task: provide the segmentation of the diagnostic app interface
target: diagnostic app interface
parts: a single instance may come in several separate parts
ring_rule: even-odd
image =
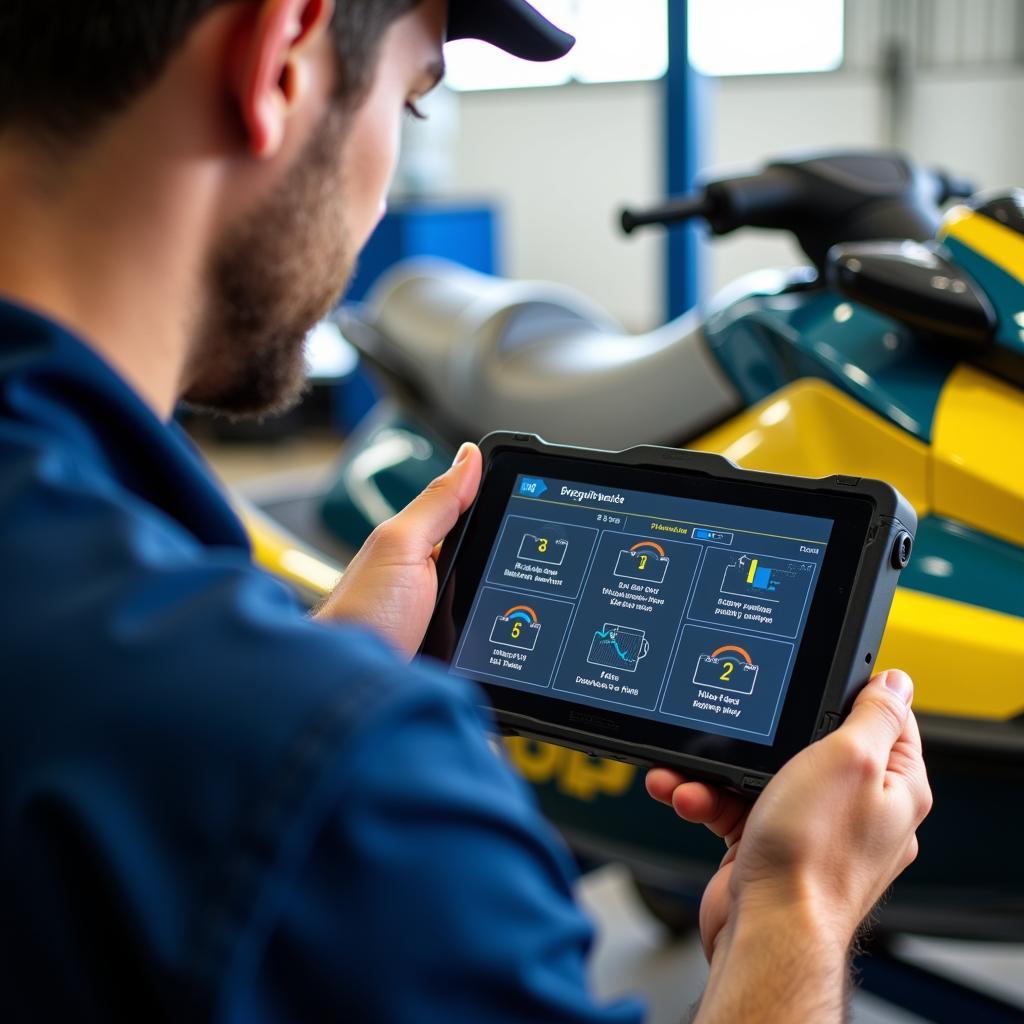
[[[518,476],[452,663],[456,673],[528,691],[549,690],[562,698],[765,744],[772,742],[833,523],[824,519],[538,477]]]

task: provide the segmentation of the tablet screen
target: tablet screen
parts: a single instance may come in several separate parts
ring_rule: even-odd
[[[834,519],[556,478],[518,473],[504,494],[504,507],[451,660],[451,672],[494,685],[548,695],[575,703],[763,745],[773,743],[834,524]]]

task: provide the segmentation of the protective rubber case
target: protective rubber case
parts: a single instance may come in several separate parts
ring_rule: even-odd
[[[870,676],[867,655],[878,651],[901,570],[908,563],[918,516],[908,502],[893,486],[878,480],[837,475],[816,480],[745,470],[719,454],[641,445],[622,451],[589,450],[551,444],[531,434],[495,432],[482,439],[480,446],[484,457],[484,487],[494,458],[507,452],[529,455],[566,457],[619,466],[676,471],[723,480],[763,484],[822,495],[868,498],[875,509],[852,585],[839,637],[807,745],[834,730],[849,711],[854,698]],[[774,774],[658,746],[629,742],[624,739],[493,707],[500,731],[552,742],[594,755],[646,766],[667,766],[756,796]],[[476,503],[462,517],[443,545],[438,564],[439,597],[444,594],[467,528],[476,508]],[[658,559],[635,557],[635,566],[621,566],[641,578],[656,579],[663,570]],[[495,639],[510,641],[514,622],[494,622]],[[530,550],[531,557],[558,560],[560,551],[553,545],[546,550]],[[521,646],[536,641],[526,629],[513,641]],[[626,638],[625,642],[637,644],[637,657],[643,657],[642,638]],[[634,555],[624,551],[619,558],[632,559]],[[574,717],[585,721],[586,713]]]

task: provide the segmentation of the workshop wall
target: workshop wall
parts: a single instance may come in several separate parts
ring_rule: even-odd
[[[458,191],[496,198],[503,213],[505,268],[510,275],[560,281],[585,291],[631,325],[644,325],[656,319],[662,303],[662,244],[656,233],[627,240],[615,223],[615,212],[625,200],[648,200],[662,194],[661,83],[632,83],[625,85],[594,85],[462,94],[456,165]]]
[[[506,268],[511,275],[556,280],[578,288],[598,299],[633,329],[644,329],[662,317],[662,247],[657,231],[631,240],[621,236],[613,220],[621,203],[655,200],[662,195],[661,84],[633,83],[614,86],[581,86],[462,95],[456,165],[458,191],[496,197],[504,210]],[[707,83],[708,129],[703,163],[712,168],[754,164],[771,155],[812,146],[885,146],[889,144],[885,92],[876,74],[846,71],[829,74],[727,79]],[[1019,131],[1020,110],[1024,109],[1024,72],[1007,69],[986,72],[926,72],[914,83],[908,148],[919,158],[972,175],[985,187],[1024,183],[1024,148]],[[710,245],[706,287],[712,291],[748,270],[800,260],[797,249],[785,240],[747,232]]]

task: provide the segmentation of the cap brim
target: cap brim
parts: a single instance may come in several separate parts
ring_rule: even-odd
[[[450,0],[448,40],[475,39],[487,42],[517,57],[530,61],[545,62],[558,59],[566,55],[575,44],[576,39],[546,19],[525,0]]]

